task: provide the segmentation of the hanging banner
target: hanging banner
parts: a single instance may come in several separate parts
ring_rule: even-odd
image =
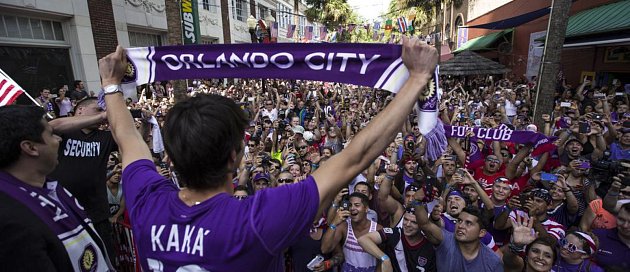
[[[201,35],[200,34],[199,21],[198,8],[198,4],[197,0],[181,0],[181,12],[183,35],[183,44],[199,44]]]

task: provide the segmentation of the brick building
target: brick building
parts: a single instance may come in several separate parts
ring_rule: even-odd
[[[578,85],[584,75],[593,77],[598,85],[611,84],[613,79],[619,79],[625,83],[630,83],[630,33],[630,0],[583,0],[573,2],[562,57],[561,69],[571,85]],[[490,29],[472,28],[468,29],[468,42],[462,46],[501,63],[512,69],[512,74],[517,77],[525,76],[530,77],[537,75],[539,68],[549,16],[545,15],[508,29],[502,28]],[[549,7],[551,2],[547,0],[502,0],[498,1],[482,0],[468,0],[468,20],[465,26],[471,26],[494,23]]]

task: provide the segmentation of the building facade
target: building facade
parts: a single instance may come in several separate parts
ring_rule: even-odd
[[[0,61],[0,68],[32,95],[37,96],[42,88],[54,89],[66,84],[72,89],[73,80],[82,80],[89,91],[96,92],[100,87],[97,60],[109,53],[113,52],[118,44],[127,47],[157,46],[182,43],[180,6],[183,0],[172,1],[160,0],[50,0],[43,1],[29,0],[0,0],[0,53],[2,57]],[[196,0],[198,9],[201,39],[198,43],[206,44],[223,43],[252,43],[247,21],[250,15],[258,19],[275,20],[278,24],[278,42],[298,42],[303,37],[308,26],[313,26],[313,38],[319,40],[319,26],[307,21],[304,15],[305,6],[301,1],[283,0]],[[286,38],[291,25],[297,25],[293,38]]]

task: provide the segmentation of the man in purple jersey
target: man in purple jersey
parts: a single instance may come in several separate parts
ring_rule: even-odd
[[[230,99],[215,95],[201,95],[178,103],[169,112],[164,125],[165,149],[185,187],[180,190],[157,173],[149,150],[135,127],[123,99],[119,86],[127,66],[123,47],[99,61],[99,68],[105,93],[108,119],[122,155],[124,190],[139,255],[138,260],[145,271],[175,271],[179,269],[202,271],[283,271],[282,252],[295,241],[308,233],[313,221],[332,201],[337,192],[364,169],[368,167],[393,139],[395,133],[402,125],[434,71],[437,60],[436,50],[414,38],[410,40],[404,38],[402,59],[409,72],[409,78],[389,106],[370,122],[369,126],[356,136],[344,151],[331,158],[303,182],[262,191],[241,201],[232,197],[233,189],[231,182],[243,156],[243,137],[248,121],[239,107]]]

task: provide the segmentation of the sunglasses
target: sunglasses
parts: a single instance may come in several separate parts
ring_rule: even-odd
[[[571,253],[573,253],[575,252],[587,254],[585,251],[578,249],[578,246],[572,243],[568,242],[569,241],[565,238],[564,238],[559,241],[559,245],[560,247],[565,249]]]
[[[279,179],[278,178],[277,183],[293,183],[293,179],[287,178],[285,179]]]
[[[243,200],[247,198],[249,196],[245,195],[238,195],[233,197],[239,200]]]
[[[254,144],[249,145],[248,143],[248,147],[256,147],[256,145]]]

